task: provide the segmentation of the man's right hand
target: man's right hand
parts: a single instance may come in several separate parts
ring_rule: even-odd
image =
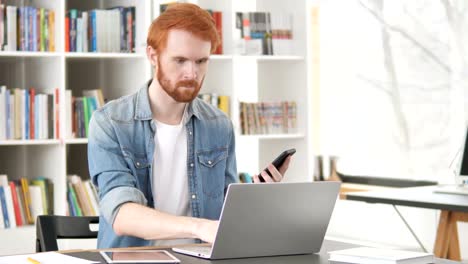
[[[195,236],[203,241],[210,243],[214,242],[219,224],[219,221],[208,220],[206,219],[201,219],[195,218],[196,222],[194,226],[195,230],[193,232]]]

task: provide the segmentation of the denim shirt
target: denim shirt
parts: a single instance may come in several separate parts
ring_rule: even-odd
[[[117,236],[112,227],[120,206],[125,203],[132,202],[153,208],[158,201],[154,201],[152,190],[152,169],[154,150],[154,137],[157,132],[152,116],[148,94],[149,81],[138,92],[110,102],[100,109],[94,112],[89,127],[88,158],[90,175],[93,182],[98,188],[100,213],[98,240],[98,248],[108,248],[152,245],[152,241],[132,236]],[[187,107],[187,120],[185,124],[187,133],[187,170],[191,213],[193,217],[212,219],[219,219],[227,186],[236,181],[237,177],[235,151],[235,138],[232,124],[225,114],[218,109],[196,98]]]

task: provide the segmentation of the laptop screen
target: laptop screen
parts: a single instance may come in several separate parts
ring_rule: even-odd
[[[465,138],[464,144],[464,149],[462,153],[461,164],[460,176],[468,176],[468,128],[467,130],[467,134]]]

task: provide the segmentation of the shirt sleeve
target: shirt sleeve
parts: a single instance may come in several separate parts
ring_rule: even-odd
[[[106,114],[105,109],[99,109],[93,113],[89,126],[88,149],[88,162],[90,175],[94,185],[99,189],[99,206],[101,214],[109,224],[113,225],[116,216],[122,204],[130,202],[146,205],[147,200],[142,192],[137,188],[136,179],[131,170],[128,166],[123,154],[110,118]]]
[[[226,195],[227,189],[230,183],[236,183],[238,178],[237,175],[237,166],[236,161],[235,146],[235,142],[234,129],[231,121],[229,119],[229,130],[230,140],[229,144],[227,160],[226,167],[225,180],[224,195]]]

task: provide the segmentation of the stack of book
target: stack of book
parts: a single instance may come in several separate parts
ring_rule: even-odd
[[[59,138],[59,89],[54,89],[51,94],[37,92],[36,88],[24,89],[15,88],[10,90],[5,86],[0,85],[0,140],[11,139],[44,139]]]
[[[296,103],[293,101],[283,101],[281,102],[266,102],[252,103],[240,102],[240,112],[241,134],[245,135],[262,134],[285,134],[297,132],[296,115]]]
[[[329,259],[330,263],[347,263],[376,264],[423,264],[434,263],[434,258],[433,254],[429,253],[425,253],[408,251],[387,249],[382,249],[366,247],[361,247],[355,248],[348,249],[329,252]]]
[[[72,96],[71,90],[65,90],[65,106],[67,120],[65,129],[67,138],[84,138],[88,137],[89,129],[89,122],[94,111],[99,108],[103,106],[105,103],[104,97],[101,89],[96,89],[92,90],[83,90],[82,94],[85,96],[80,97],[76,97]]]
[[[53,214],[53,185],[51,181],[45,177],[41,177],[31,180],[22,177],[20,180],[8,181],[7,175],[0,175],[0,229],[9,228],[13,228],[19,226],[35,224],[34,223],[38,215],[44,215]]]
[[[68,188],[67,193],[68,215],[75,216],[95,216],[99,215],[98,196],[97,190],[90,180],[83,181],[80,176],[76,175],[68,175],[67,178],[67,182]]]
[[[135,38],[136,34],[135,30],[136,18],[134,6],[126,7],[119,7],[103,10],[99,9],[95,9],[88,11],[80,11],[76,9],[70,9],[67,13],[65,19],[65,51],[70,52],[135,52]]]
[[[235,53],[245,55],[291,55],[293,51],[292,43],[293,39],[292,29],[293,21],[291,14],[284,14],[280,13],[272,15],[268,12],[237,12],[235,15],[236,22],[233,34]]]
[[[0,2],[0,50],[9,51],[55,51],[55,11],[43,8],[38,8],[31,6],[6,6]]]

